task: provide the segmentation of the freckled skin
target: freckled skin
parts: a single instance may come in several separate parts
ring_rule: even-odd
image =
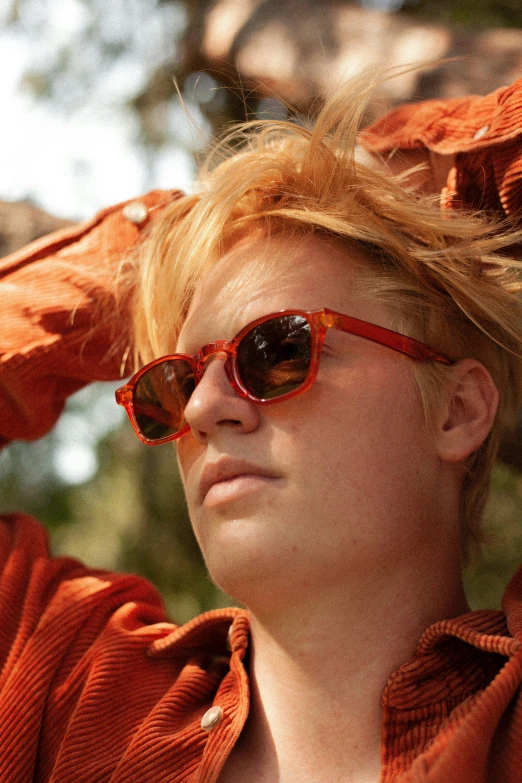
[[[227,592],[256,611],[274,611],[297,600],[345,587],[361,589],[384,570],[411,568],[411,562],[429,561],[429,553],[448,533],[437,521],[444,502],[438,487],[440,461],[425,425],[418,392],[411,371],[411,360],[391,350],[358,337],[330,330],[326,339],[317,380],[306,393],[276,405],[262,407],[238,397],[229,386],[220,360],[211,361],[187,408],[186,417],[193,430],[178,441],[178,457],[192,522],[212,578]],[[209,341],[232,338],[243,326],[258,317],[285,308],[318,309],[326,307],[394,329],[392,314],[384,307],[368,300],[357,287],[357,272],[364,259],[336,242],[312,237],[300,242],[257,237],[236,246],[200,282],[176,348],[192,353]],[[198,499],[198,483],[204,465],[225,455],[246,460],[278,472],[279,477],[258,490],[221,507],[208,509]]]

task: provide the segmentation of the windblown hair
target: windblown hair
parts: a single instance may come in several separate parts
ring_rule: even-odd
[[[522,308],[518,295],[522,289],[521,264],[507,250],[522,239],[522,235],[471,213],[441,212],[437,200],[419,195],[405,185],[406,178],[371,169],[356,160],[356,142],[360,121],[375,83],[366,76],[353,80],[325,104],[310,129],[292,121],[258,121],[239,126],[218,145],[200,173],[197,193],[174,201],[151,236],[136,271],[135,328],[137,350],[141,362],[172,351],[199,278],[236,242],[253,230],[296,238],[313,234],[335,237],[365,252],[368,263],[362,273],[363,290],[390,308],[397,318],[395,328],[427,343],[456,360],[470,356],[485,364],[500,392],[500,407],[492,432],[482,446],[469,458],[461,499],[461,522],[465,546],[478,537],[481,518],[488,492],[490,475],[502,427],[520,406],[522,393]],[[446,367],[411,361],[428,424],[435,409]]]

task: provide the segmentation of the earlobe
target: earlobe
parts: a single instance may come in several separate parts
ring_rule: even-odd
[[[473,359],[462,359],[451,368],[444,405],[441,411],[437,436],[438,453],[441,459],[450,462],[463,461],[482,445],[492,428],[498,407],[499,393],[487,369],[479,362]]]

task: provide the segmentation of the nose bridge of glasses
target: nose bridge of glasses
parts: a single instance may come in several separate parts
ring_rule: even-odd
[[[198,373],[202,375],[208,363],[220,355],[226,361],[232,352],[230,348],[230,343],[224,341],[216,341],[203,346],[194,358],[196,359]]]
[[[324,327],[329,328],[337,325],[339,319],[334,312],[326,309],[317,314],[320,325]]]

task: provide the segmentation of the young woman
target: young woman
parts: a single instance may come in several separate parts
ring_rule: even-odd
[[[257,783],[519,781],[522,750],[518,695],[522,674],[520,631],[522,577],[516,576],[506,594],[505,612],[468,612],[461,579],[462,559],[477,534],[501,427],[520,404],[522,337],[520,264],[502,251],[518,239],[473,216],[449,213],[411,189],[411,180],[355,162],[355,142],[362,101],[360,82],[327,103],[311,131],[285,123],[266,124],[250,134],[244,147],[203,177],[198,195],[176,199],[164,193],[104,214],[91,226],[57,236],[4,263],[11,290],[31,273],[63,291],[63,312],[79,297],[80,324],[68,334],[59,318],[25,355],[20,347],[4,359],[5,440],[29,431],[35,372],[41,380],[40,419],[53,420],[50,404],[90,378],[113,375],[122,353],[109,318],[92,331],[92,279],[107,311],[112,277],[95,265],[106,255],[114,261],[133,243],[143,248],[123,270],[133,289],[133,349],[143,365],[117,394],[141,440],[154,444],[175,441],[191,519],[212,579],[248,609],[217,610],[178,628],[166,622],[156,591],[137,577],[96,572],[68,559],[49,559],[41,526],[24,516],[5,518],[0,546],[3,559],[0,706],[0,781],[253,781]],[[42,296],[32,317],[13,299],[10,326],[13,343],[42,326]],[[454,207],[459,186],[458,162],[450,171]],[[141,243],[138,231],[152,221],[156,225]],[[477,100],[476,119],[483,121],[484,106]],[[434,178],[446,163],[435,158]],[[59,363],[60,381],[48,368]]]

